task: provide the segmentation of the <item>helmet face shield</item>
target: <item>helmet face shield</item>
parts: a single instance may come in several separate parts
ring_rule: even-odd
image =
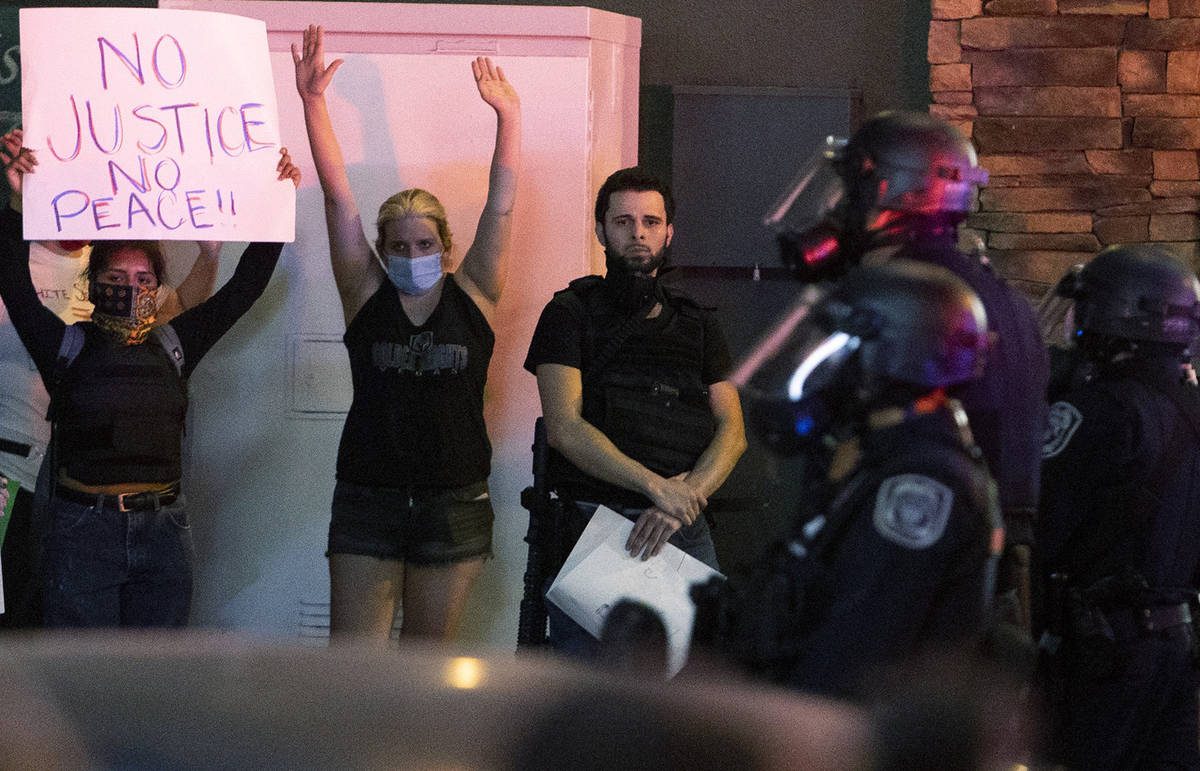
[[[834,385],[849,358],[860,347],[861,339],[842,331],[835,331],[818,342],[802,355],[800,362],[788,380],[787,395],[790,401],[795,402]],[[814,340],[820,335],[811,336]]]
[[[809,285],[794,305],[753,349],[731,377],[742,393],[749,423],[777,452],[799,451],[815,439],[855,429],[870,411],[882,407],[903,406],[920,394],[980,377],[991,341],[982,304],[970,287],[943,267],[905,260],[894,260],[885,265],[856,268],[839,283],[823,291]]]
[[[837,168],[837,160],[848,139],[829,135],[822,144],[812,152],[798,171],[789,185],[763,217],[762,224],[777,232],[789,231],[798,232],[809,228],[826,218],[842,199],[845,193],[843,182]]]
[[[834,264],[844,226],[833,213],[845,199],[846,190],[839,170],[840,156],[848,139],[831,135],[811,153],[788,186],[762,218],[763,225],[775,232],[782,262],[802,281],[816,281],[839,272],[840,266]]]
[[[971,142],[951,126],[925,113],[905,112],[885,112],[871,119],[856,133],[845,148],[843,170],[847,185],[857,186],[851,194],[857,206],[865,210],[888,210],[920,215],[953,215],[961,219],[974,208],[977,187],[988,182],[988,172],[979,166],[977,154]]]
[[[819,397],[823,390],[834,378],[850,352],[849,345],[828,344],[832,330],[815,322],[812,311],[821,304],[826,292],[809,284],[800,294],[795,302],[773,327],[755,344],[734,371],[731,380],[739,389],[750,428],[772,449],[783,454],[798,452],[811,440],[820,437],[826,429],[829,411]]]

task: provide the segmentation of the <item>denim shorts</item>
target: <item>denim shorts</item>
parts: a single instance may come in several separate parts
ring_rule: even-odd
[[[449,564],[492,555],[492,529],[494,516],[485,480],[457,488],[414,486],[402,488],[369,487],[338,480],[334,493],[327,554],[355,554],[431,566]]]

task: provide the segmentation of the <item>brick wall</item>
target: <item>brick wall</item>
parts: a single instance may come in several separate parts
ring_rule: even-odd
[[[991,180],[966,226],[984,239],[999,271],[1033,293],[1058,279],[1070,265],[1086,260],[1110,243],[1160,242],[1195,266],[1200,262],[1198,204],[1200,193],[1200,0],[932,0],[933,18],[927,39],[933,114],[954,124],[973,140]]]

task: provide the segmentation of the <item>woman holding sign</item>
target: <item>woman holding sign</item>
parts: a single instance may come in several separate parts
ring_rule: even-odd
[[[477,58],[470,64],[480,97],[498,116],[487,200],[472,243],[456,272],[450,273],[452,242],[443,207],[432,194],[416,188],[397,193],[380,206],[374,245],[367,239],[323,95],[342,59],[325,66],[322,29],[311,25],[304,33],[302,52],[292,45],[297,87],[302,100],[311,149],[324,195],[333,271],[346,322],[354,395],[340,443],[328,549],[331,584],[331,634],[387,640],[398,607],[403,609],[403,634],[448,637],[454,633],[470,588],[491,553],[492,512],[487,489],[491,450],[483,420],[483,391],[494,339],[490,321],[504,283],[504,255],[509,239],[520,148],[520,102],[515,90],[488,58]]]
[[[21,239],[21,215],[11,209],[0,214],[0,298],[50,393],[53,422],[49,487],[40,564],[44,618],[47,626],[181,626],[187,623],[192,589],[192,543],[180,481],[182,436],[187,405],[187,378],[203,356],[263,292],[281,252],[282,243],[252,243],[246,248],[233,276],[214,296],[157,327],[154,293],[163,280],[163,259],[157,241],[96,241],[88,268],[89,297],[94,306],[91,321],[68,325],[40,303],[29,274],[28,243]],[[37,164],[31,151],[5,146],[0,152],[10,186],[19,194],[23,175]],[[298,184],[300,175],[284,148],[276,168],[278,179]]]

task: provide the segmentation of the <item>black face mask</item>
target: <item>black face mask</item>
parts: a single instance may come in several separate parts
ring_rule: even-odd
[[[651,308],[660,299],[659,276],[667,262],[667,252],[665,247],[655,276],[643,276],[632,273],[627,269],[624,259],[606,246],[605,252],[606,266],[605,286],[621,308],[631,311]]]
[[[92,284],[89,295],[94,307],[92,319],[94,324],[106,334],[118,342],[127,345],[134,345],[143,342],[155,319],[155,291],[147,287],[106,284],[97,282]]]

